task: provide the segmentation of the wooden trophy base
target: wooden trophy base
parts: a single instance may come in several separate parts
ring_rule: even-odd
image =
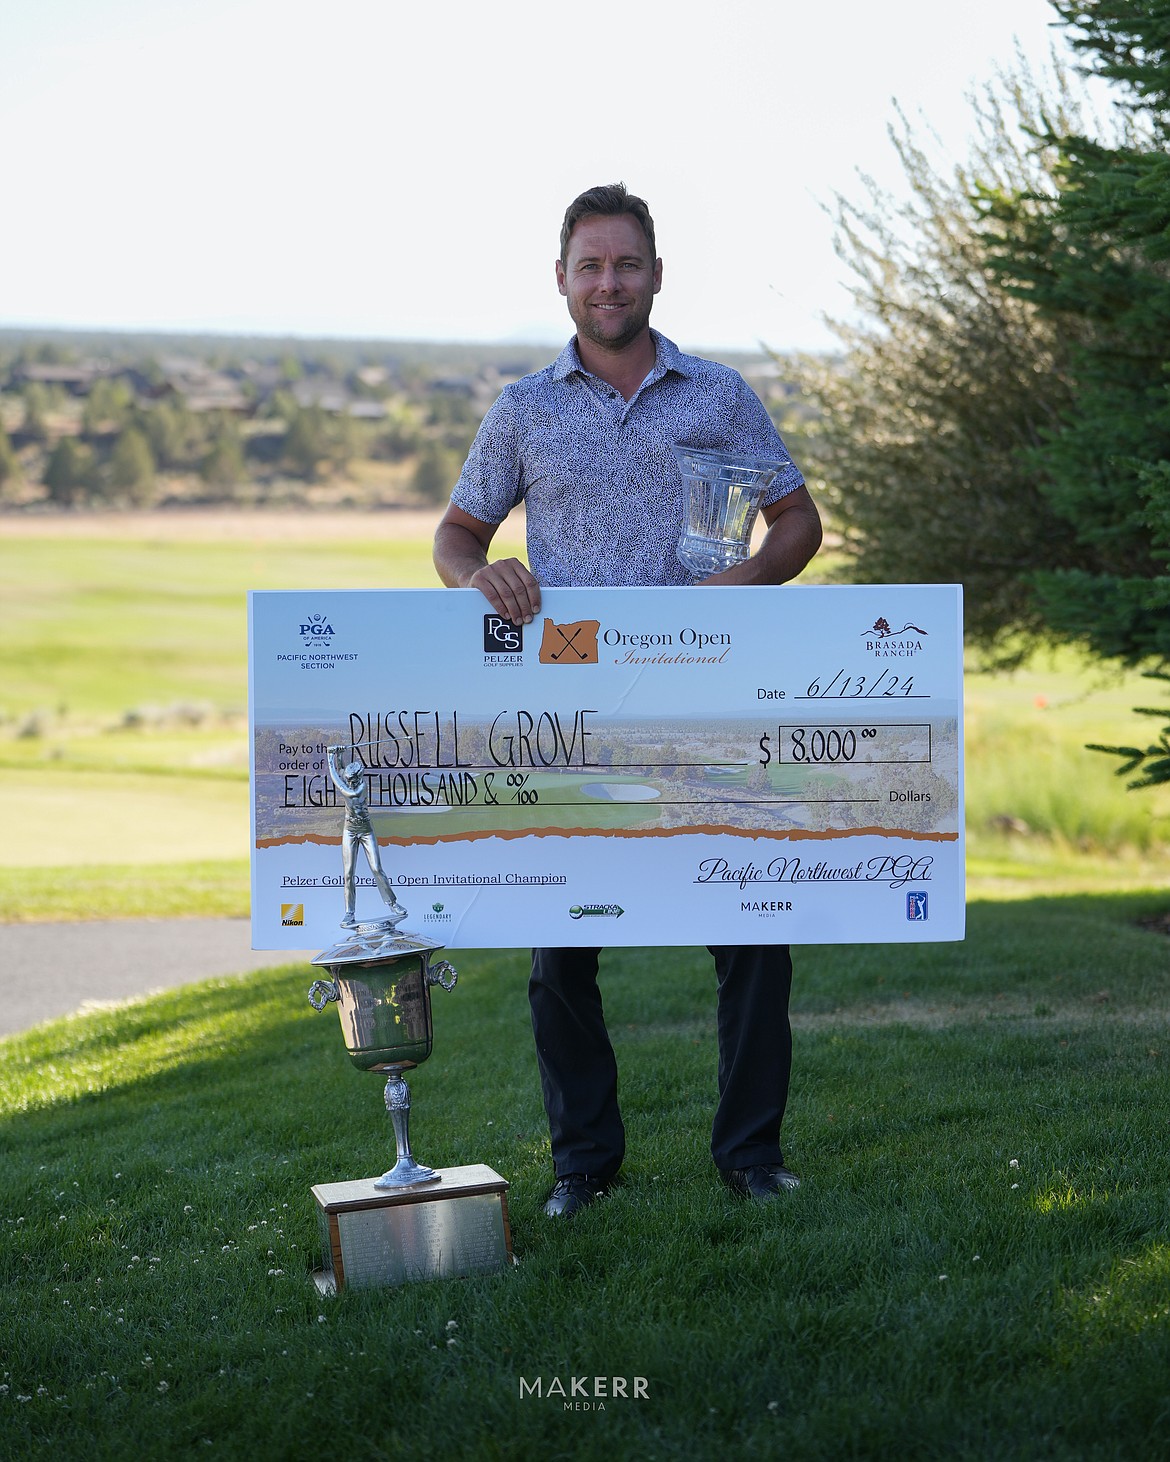
[[[391,1286],[413,1281],[463,1276],[502,1269],[513,1261],[506,1197],[508,1182],[487,1165],[474,1165],[435,1170],[440,1181],[398,1191],[377,1189],[373,1178],[314,1186],[324,1257],[323,1267],[312,1276],[322,1294],[335,1294],[343,1289]]]

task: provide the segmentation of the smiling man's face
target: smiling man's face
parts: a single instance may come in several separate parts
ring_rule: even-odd
[[[557,261],[556,272],[559,291],[567,298],[569,311],[580,337],[607,351],[619,351],[632,343],[647,329],[654,296],[661,287],[661,260],[652,258],[649,243],[638,221],[630,214],[585,216],[573,229],[565,259]]]

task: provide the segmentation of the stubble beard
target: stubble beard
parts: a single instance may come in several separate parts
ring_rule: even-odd
[[[602,323],[586,308],[582,313],[582,318],[576,321],[578,332],[590,342],[602,349],[610,351],[620,351],[634,342],[648,326],[650,312],[648,308],[634,310],[626,316],[624,325],[616,334],[597,327]]]

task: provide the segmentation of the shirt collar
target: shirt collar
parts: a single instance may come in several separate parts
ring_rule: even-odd
[[[657,380],[671,370],[685,377],[692,374],[688,358],[667,337],[652,329],[651,334],[656,350],[656,362],[647,379]],[[552,379],[558,381],[563,380],[576,372],[588,374],[580,361],[575,335],[566,345],[554,363],[552,370]]]

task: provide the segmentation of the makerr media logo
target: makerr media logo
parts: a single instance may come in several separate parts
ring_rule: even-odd
[[[649,1400],[649,1380],[642,1376],[575,1376],[546,1378],[540,1375],[531,1379],[522,1375],[519,1379],[519,1398],[558,1402],[565,1411],[605,1411],[608,1403]]]
[[[305,648],[329,647],[336,632],[324,613],[309,614],[300,624],[298,632]]]
[[[490,655],[520,655],[523,649],[523,625],[512,621],[496,614],[485,614],[484,619],[484,653]]]
[[[908,891],[906,895],[906,918],[912,922],[926,922],[928,918],[928,895],[926,891]]]
[[[304,903],[281,903],[281,923],[283,927],[304,927]]]

